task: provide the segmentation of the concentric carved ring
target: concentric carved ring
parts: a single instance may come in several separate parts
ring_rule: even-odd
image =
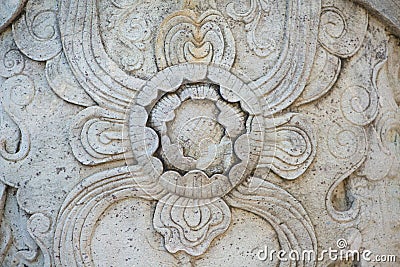
[[[159,73],[144,85],[130,111],[129,129],[132,148],[135,157],[139,164],[147,170],[151,176],[157,179],[159,184],[166,190],[171,193],[189,198],[201,199],[223,196],[252,173],[257,164],[262,150],[263,132],[262,106],[259,102],[260,97],[239,78],[228,71],[218,67],[199,64],[185,64],[168,68]]]

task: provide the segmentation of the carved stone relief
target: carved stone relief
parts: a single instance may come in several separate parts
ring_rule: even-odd
[[[263,0],[170,0],[166,1],[92,0],[28,0],[0,2],[0,263],[4,266],[363,266],[385,266],[384,262],[376,263],[376,256],[389,256],[400,262],[400,110],[400,43],[395,31],[384,23],[389,13],[370,14],[367,9],[349,0],[281,1]],[[347,250],[361,254],[368,249],[375,261],[353,256],[344,260]],[[327,249],[337,249],[336,259],[322,253]],[[397,266],[394,260],[386,266]]]

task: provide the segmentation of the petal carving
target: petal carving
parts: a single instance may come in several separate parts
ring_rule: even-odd
[[[172,253],[183,251],[193,256],[198,256],[202,254],[207,250],[213,239],[225,232],[229,226],[231,218],[231,213],[229,208],[225,202],[220,198],[210,199],[203,199],[199,200],[186,198],[171,194],[168,194],[158,202],[154,216],[154,228],[163,235],[165,240],[165,246],[168,251]]]
[[[281,177],[289,180],[296,179],[306,171],[314,159],[316,151],[316,139],[310,123],[300,115],[296,114],[289,114],[283,117],[274,119],[266,123],[266,125],[275,125],[275,127],[268,130],[266,130],[264,148],[259,163],[259,168],[269,168]]]
[[[157,62],[159,69],[165,69],[166,67],[183,63],[203,63],[207,64],[214,63],[225,67],[229,69],[233,64],[236,52],[235,47],[235,41],[229,27],[222,14],[215,10],[209,10],[199,16],[192,10],[186,9],[173,14],[166,19],[160,27],[160,31],[157,38],[156,46]]]
[[[119,160],[124,160],[134,157],[129,154],[129,146],[124,129],[124,125],[121,114],[108,111],[96,106],[84,110],[76,116],[74,125],[71,129],[71,145],[74,155],[82,164],[89,165],[97,165],[103,163]]]

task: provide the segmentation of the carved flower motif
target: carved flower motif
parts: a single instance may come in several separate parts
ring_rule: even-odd
[[[254,82],[246,82],[231,71],[236,55],[234,38],[228,24],[218,11],[209,10],[200,15],[185,8],[166,18],[158,33],[155,51],[159,72],[152,78],[145,81],[121,72],[113,62],[106,58],[102,61],[91,60],[95,65],[88,68],[79,61],[74,68],[88,73],[86,78],[77,77],[79,82],[86,84],[85,91],[100,105],[87,108],[77,116],[75,125],[72,129],[72,149],[77,159],[88,166],[120,161],[123,166],[93,175],[73,190],[67,198],[59,216],[55,240],[56,256],[61,266],[67,266],[72,260],[79,265],[90,265],[90,240],[88,236],[96,226],[95,221],[83,221],[77,219],[90,213],[89,219],[99,216],[112,204],[123,198],[136,197],[157,202],[153,220],[154,229],[164,236],[165,248],[171,253],[183,251],[192,256],[204,254],[214,239],[224,233],[230,225],[231,215],[230,207],[240,208],[254,213],[268,221],[275,230],[283,249],[316,249],[316,240],[311,222],[302,206],[287,192],[263,179],[254,177],[254,173],[266,173],[271,170],[283,179],[296,179],[307,170],[314,158],[315,152],[315,141],[312,129],[301,115],[282,111],[297,99],[304,88],[304,83],[281,73],[283,78],[260,79]],[[102,46],[100,40],[86,39],[75,46],[91,46],[94,41],[93,50]],[[72,234],[81,228],[81,237]],[[287,63],[287,68],[293,68],[295,64]],[[78,251],[72,250],[79,242]],[[64,41],[68,45],[68,35]],[[305,266],[313,266],[312,261]],[[69,59],[70,65],[76,62]]]
[[[133,159],[136,163],[128,166],[127,175],[144,197],[158,200],[153,222],[154,228],[164,236],[166,249],[172,253],[183,251],[195,257],[205,253],[213,239],[225,232],[229,227],[231,215],[227,201],[229,195],[239,187],[249,187],[248,180],[258,168],[270,169],[285,179],[295,179],[305,171],[314,157],[314,144],[312,131],[298,114],[290,113],[273,118],[264,115],[265,106],[259,93],[227,70],[217,66],[194,63],[187,63],[166,68],[143,85],[130,107],[126,109],[127,116],[111,110],[92,107],[82,112],[73,131],[73,149],[75,154],[83,163],[93,165],[120,159]],[[259,189],[267,184],[263,183],[253,185],[252,191],[248,188],[244,191],[255,197]],[[111,179],[111,175],[103,174]]]
[[[147,171],[148,178],[138,183],[139,187],[146,188],[142,183],[161,187],[162,197],[150,194],[159,200],[156,210],[154,221],[155,229],[164,235],[167,249],[173,253],[182,250],[192,255],[200,255],[204,253],[213,239],[227,230],[230,223],[230,210],[222,198],[254,171],[261,153],[263,140],[261,104],[255,94],[237,78],[232,77],[228,85],[225,76],[229,73],[219,68],[220,73],[212,75],[206,73],[213,68],[203,65],[183,65],[160,72],[143,87],[130,111],[129,130],[133,154],[139,165],[144,167]],[[198,75],[204,75],[203,83],[196,83]],[[164,78],[166,75],[177,78],[174,82]],[[197,67],[190,70],[190,66]]]

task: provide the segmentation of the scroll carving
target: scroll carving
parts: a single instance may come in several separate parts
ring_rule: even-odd
[[[24,159],[30,151],[30,135],[28,130],[22,121],[18,118],[19,108],[29,105],[33,99],[35,92],[34,85],[30,78],[24,75],[18,75],[10,78],[3,83],[1,87],[3,93],[1,100],[2,106],[0,106],[0,111],[2,116],[0,119],[1,126],[0,145],[0,153],[3,158],[12,161],[18,161]]]
[[[245,28],[247,32],[247,42],[251,50],[255,52],[258,56],[262,57],[266,57],[277,49],[278,43],[273,39],[259,40],[260,36],[270,36],[271,32],[268,32],[268,28],[259,27],[261,23],[272,23],[276,20],[276,16],[274,19],[274,14],[278,13],[272,1],[257,0],[255,1],[250,1],[250,5],[249,10],[243,13],[240,13],[236,11],[234,2],[229,3],[227,6],[227,14],[235,20],[245,23]],[[262,35],[257,31],[261,30]]]
[[[57,21],[57,16],[56,12],[57,8],[56,3],[48,0],[44,1],[35,1],[31,0],[27,2],[24,14],[17,20],[13,24],[13,31],[15,40],[20,50],[28,57],[34,60],[43,61],[50,59],[57,55],[61,50],[61,44]]]
[[[153,222],[154,229],[163,235],[166,250],[171,253],[185,253],[190,257],[204,254],[214,239],[224,233],[230,225],[231,215],[227,195],[230,191],[244,183],[259,164],[272,170],[285,179],[296,179],[307,170],[315,156],[316,139],[310,123],[301,114],[277,113],[297,98],[298,93],[283,100],[277,88],[268,98],[263,92],[265,85],[245,82],[230,70],[234,64],[236,53],[234,37],[222,14],[214,9],[217,5],[206,5],[195,12],[189,9],[192,5],[185,5],[183,9],[165,18],[157,35],[156,52],[159,72],[146,82],[127,76],[115,68],[104,76],[93,69],[100,67],[104,70],[113,64],[103,50],[100,58],[93,57],[102,46],[92,44],[95,39],[76,39],[68,41],[68,25],[61,27],[61,34],[65,36],[66,58],[78,80],[88,94],[98,103],[100,107],[91,107],[79,113],[72,131],[72,147],[76,158],[85,165],[92,165],[119,160],[131,155],[137,163],[88,177],[83,188],[79,186],[68,197],[60,214],[55,240],[61,250],[56,250],[56,258],[61,257],[57,264],[64,266],[93,264],[89,250],[91,229],[84,233],[85,238],[78,237],[70,230],[83,227],[76,217],[82,215],[81,208],[76,205],[86,199],[84,209],[88,211],[96,207],[102,192],[109,192],[124,198],[138,197],[157,201]],[[315,248],[316,244],[315,233],[309,223],[291,229],[304,232],[306,237],[292,241],[300,245],[299,249]],[[83,10],[82,6],[70,1],[61,5],[61,21],[80,19],[64,16],[68,10]],[[257,191],[249,191],[244,209],[252,211],[251,205],[258,205],[249,200],[257,197]],[[95,228],[94,222],[109,205],[105,203],[86,223]],[[268,210],[258,206],[260,216],[272,224],[275,220]],[[293,209],[300,209],[302,216],[307,216],[300,204],[289,201],[287,211],[290,215]],[[290,51],[306,60],[308,53],[313,53],[312,47],[304,54],[298,50]],[[85,53],[86,60],[76,57],[81,49],[93,51],[93,55]],[[81,244],[77,254],[71,252],[73,241]],[[259,189],[272,199],[280,198],[271,191]],[[305,88],[300,83],[290,88],[300,93]],[[294,12],[299,7],[290,1],[287,10]],[[286,86],[290,86],[290,78],[281,76]],[[90,8],[95,6],[95,2],[89,1],[84,4]],[[97,31],[96,18],[91,16],[91,21]],[[282,246],[289,242],[282,233]],[[310,28],[306,28],[307,34],[316,37]],[[90,17],[89,13],[79,12],[80,16]],[[290,196],[282,189],[276,189],[283,195]],[[120,3],[114,4],[119,8],[128,8]],[[89,71],[86,61],[94,63]],[[205,110],[202,115],[197,114],[200,107]],[[278,155],[272,152],[275,146],[279,151]],[[260,99],[267,99],[270,103],[266,105]],[[106,142],[102,141],[104,137],[113,138]],[[258,186],[263,186],[262,180],[257,180]],[[313,266],[315,262],[308,262],[307,266]],[[121,87],[121,77],[126,87]],[[137,50],[139,64],[141,55]],[[88,74],[83,80],[82,72]],[[276,227],[279,234],[283,230]],[[145,29],[144,23],[140,29]],[[309,65],[304,71],[309,71]]]
[[[368,239],[372,210],[382,212],[371,192],[391,179],[394,184],[400,169],[399,153],[400,53],[398,40],[387,33],[384,25],[351,0],[239,0],[130,1],[125,0],[6,1],[10,12],[4,16],[0,3],[0,161],[6,165],[5,175],[28,172],[29,178],[11,183],[0,176],[0,263],[33,266],[95,266],[102,255],[96,254],[102,241],[95,236],[114,208],[123,204],[132,209],[139,203],[149,209],[146,230],[159,239],[140,236],[159,255],[165,255],[176,262],[187,266],[207,262],[207,255],[228,239],[238,221],[235,214],[249,214],[264,224],[262,231],[270,230],[270,243],[285,251],[318,251],[332,243],[328,239],[339,233],[349,240],[348,248],[361,250]],[[43,163],[43,158],[61,162],[48,147],[42,151],[42,142],[54,149],[50,134],[36,134],[41,130],[28,120],[38,121],[47,104],[59,113],[55,117],[63,121],[57,141],[63,139],[63,153],[74,174],[62,165],[43,171],[34,166]],[[44,188],[55,194],[47,211],[40,202],[27,210],[28,203],[20,201],[18,194],[32,190],[32,195],[43,194]],[[273,262],[280,266],[327,266],[335,263],[329,259],[319,262],[316,258]],[[115,217],[115,224],[123,222],[132,233],[139,235],[134,228],[143,225]],[[25,180],[38,178],[37,186]],[[334,202],[342,192],[343,203]],[[22,228],[9,223],[15,219]]]

